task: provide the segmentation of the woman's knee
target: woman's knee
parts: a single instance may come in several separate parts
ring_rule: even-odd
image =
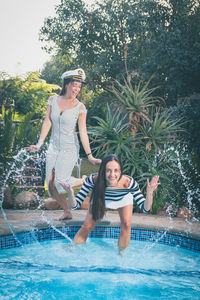
[[[124,220],[123,220],[121,224],[122,230],[126,231],[130,231],[131,229],[131,220],[127,219],[126,219]]]
[[[58,198],[59,194],[55,185],[54,181],[51,181],[50,179],[49,184],[49,190],[51,195],[56,198],[57,196]]]
[[[94,225],[90,223],[86,223],[82,225],[82,230],[86,232],[88,232],[92,231],[92,230],[94,226]]]

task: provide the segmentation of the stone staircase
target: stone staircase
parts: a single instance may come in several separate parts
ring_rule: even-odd
[[[16,185],[14,186],[20,191],[30,191],[34,192],[40,196],[44,195],[45,190],[44,185],[44,172],[42,172],[43,166],[41,166],[41,161],[37,160],[38,159],[30,158],[23,167],[21,171],[21,174],[16,175],[15,178]]]

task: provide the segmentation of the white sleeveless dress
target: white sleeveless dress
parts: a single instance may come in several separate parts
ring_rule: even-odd
[[[50,143],[47,151],[46,160],[46,179],[48,190],[50,195],[49,186],[49,181],[53,168],[55,171],[55,183],[58,193],[66,192],[58,182],[61,181],[70,184],[72,187],[75,183],[76,179],[71,176],[74,167],[76,163],[79,156],[79,143],[76,131],[76,126],[79,114],[80,113],[87,113],[87,110],[81,110],[80,107],[82,104],[80,101],[74,108],[65,110],[61,113],[57,101],[58,96],[55,95],[52,101],[48,101],[48,104],[51,105],[51,112],[52,130],[50,139]]]

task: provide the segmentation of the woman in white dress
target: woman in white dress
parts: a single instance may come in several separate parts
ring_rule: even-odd
[[[123,174],[122,166],[118,157],[114,154],[107,155],[109,156],[104,157],[100,166],[98,174],[92,174],[86,178],[79,192],[75,198],[72,187],[71,186],[61,182],[60,183],[68,192],[70,202],[72,210],[79,208],[89,192],[92,192],[90,200],[90,207],[83,225],[74,237],[74,243],[81,244],[86,241],[89,234],[93,229],[97,221],[103,218],[106,208],[117,209],[121,220],[121,231],[118,242],[119,249],[119,253],[127,247],[129,243],[131,234],[131,225],[133,206],[133,202],[134,200],[144,213],[148,213],[152,207],[153,199],[153,193],[159,184],[159,176],[153,177],[150,182],[147,179],[147,185],[146,200],[140,190],[138,183],[130,176]]]
[[[45,118],[42,127],[39,139],[37,145],[32,145],[26,148],[29,151],[38,151],[42,145],[51,127],[52,127],[50,142],[46,157],[46,180],[49,193],[59,204],[63,208],[64,212],[60,219],[71,219],[72,217],[70,210],[69,204],[65,196],[65,191],[61,185],[57,182],[61,181],[72,186],[77,186],[83,184],[84,178],[79,179],[71,176],[72,175],[72,171],[79,157],[79,144],[76,129],[76,125],[78,122],[79,133],[81,142],[89,160],[92,164],[101,163],[101,160],[93,157],[89,142],[86,125],[86,117],[87,111],[84,104],[77,99],[77,97],[85,80],[85,74],[83,70],[79,68],[79,69],[67,71],[62,75],[63,83],[63,87],[60,95],[51,96],[48,100],[48,104]]]

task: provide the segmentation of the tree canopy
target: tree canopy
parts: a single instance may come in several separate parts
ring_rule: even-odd
[[[40,33],[40,38],[44,43],[44,48],[49,52],[58,56],[66,56],[71,59],[71,66],[81,66],[86,70],[89,82],[102,87],[108,87],[116,78],[119,82],[124,77],[130,80],[137,81],[142,79],[147,80],[153,75],[152,86],[160,86],[159,94],[166,99],[168,105],[175,104],[178,98],[187,96],[200,91],[199,79],[200,75],[200,21],[200,5],[198,0],[128,0],[109,0],[96,2],[93,7],[88,7],[83,0],[61,0],[61,4],[56,7],[56,17],[46,19]]]

